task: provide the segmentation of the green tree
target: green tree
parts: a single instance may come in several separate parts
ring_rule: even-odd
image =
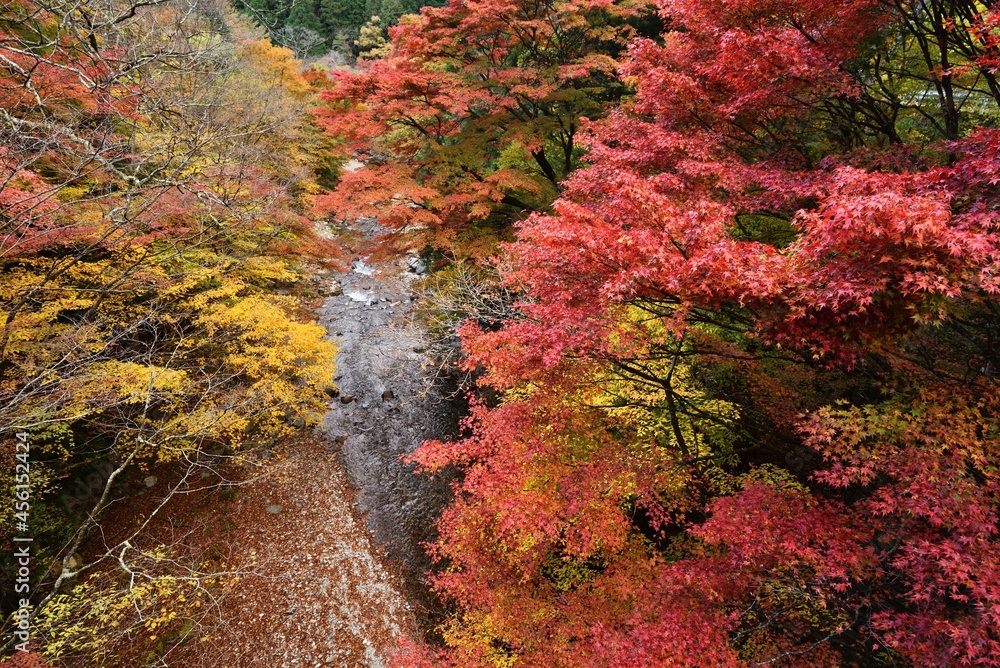
[[[402,0],[381,0],[381,10],[379,15],[384,25],[389,26],[394,25],[398,22],[399,18],[408,12],[404,5]]]
[[[292,6],[285,24],[289,26],[300,26],[308,29],[320,34],[324,34],[324,26],[313,0],[299,0]]]

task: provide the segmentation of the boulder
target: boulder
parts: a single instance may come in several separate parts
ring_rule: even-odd
[[[318,294],[322,296],[338,296],[344,293],[341,284],[336,279],[331,279],[320,283],[317,289]]]
[[[427,266],[422,259],[417,256],[408,256],[406,262],[409,270],[418,275],[424,275],[427,271]]]

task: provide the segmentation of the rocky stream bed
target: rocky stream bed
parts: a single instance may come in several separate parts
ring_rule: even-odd
[[[420,636],[433,625],[435,613],[424,575],[431,564],[421,545],[434,537],[434,521],[450,495],[448,478],[419,475],[401,458],[425,440],[454,434],[460,414],[452,393],[439,383],[424,330],[413,321],[418,264],[412,260],[372,268],[357,256],[350,271],[318,275],[313,280],[324,300],[318,311],[319,320],[340,347],[335,380],[339,394],[333,398],[320,430],[303,429],[297,437],[275,444],[261,464],[267,473],[239,486],[231,501],[207,503],[210,511],[223,518],[232,562],[250,564],[250,572],[220,603],[221,626],[212,633],[214,642],[177,665],[219,668],[385,668],[401,635]],[[346,242],[360,241],[380,231],[370,219],[341,230]]]
[[[425,331],[413,322],[414,298],[413,285],[422,266],[412,259],[374,268],[355,258],[350,272],[336,276],[336,285],[319,312],[320,322],[340,345],[335,381],[340,393],[324,420],[323,429],[328,439],[338,446],[340,459],[351,485],[357,490],[356,504],[381,548],[405,584],[406,594],[421,624],[427,624],[431,601],[423,577],[431,564],[421,545],[434,537],[434,521],[450,495],[446,476],[415,475],[413,466],[402,460],[424,440],[444,438],[455,433],[459,416],[453,394],[437,377]],[[370,220],[355,224],[369,236],[377,231],[377,224]]]

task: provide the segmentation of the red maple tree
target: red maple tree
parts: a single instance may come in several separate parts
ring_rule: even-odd
[[[465,475],[441,521],[436,586],[456,611],[444,626],[445,650],[408,646],[399,659],[405,665],[727,666],[1000,665],[997,544],[997,328],[1000,250],[1000,132],[976,126],[997,114],[995,11],[977,3],[786,0],[775,2],[659,2],[666,31],[659,39],[635,39],[620,72],[636,96],[598,122],[581,122],[587,165],[567,177],[552,212],[530,216],[505,248],[513,267],[504,279],[524,296],[509,322],[467,324],[461,332],[469,366],[500,400],[474,406],[463,440],[425,444],[415,457],[427,469],[457,464]]]
[[[533,211],[545,209],[558,194],[561,180],[577,165],[580,153],[577,141],[581,117],[601,117],[627,90],[615,75],[618,59],[636,30],[632,24],[651,9],[643,0],[578,0],[541,3],[518,0],[479,0],[423,9],[420,15],[407,17],[392,31],[392,50],[386,58],[364,65],[359,72],[335,72],[333,86],[323,93],[324,105],[316,112],[321,125],[344,142],[344,149],[364,159],[367,168],[345,175],[336,191],[317,200],[318,210],[343,218],[379,215],[381,223],[397,231],[397,244],[422,246],[427,244],[447,252],[481,254],[486,239],[504,236],[504,225]]]

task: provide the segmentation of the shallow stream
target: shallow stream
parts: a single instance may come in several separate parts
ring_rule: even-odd
[[[357,490],[356,504],[392,566],[398,568],[418,618],[425,627],[433,616],[433,598],[427,590],[425,575],[431,564],[421,544],[434,538],[434,522],[450,495],[448,476],[419,475],[401,459],[425,440],[445,438],[456,432],[459,410],[451,393],[437,381],[425,332],[413,322],[413,285],[419,278],[404,264],[373,267],[355,259],[351,272],[335,275],[341,293],[327,298],[319,313],[320,322],[340,345],[335,381],[340,392],[324,420],[323,431],[339,448],[339,456],[352,486]]]

